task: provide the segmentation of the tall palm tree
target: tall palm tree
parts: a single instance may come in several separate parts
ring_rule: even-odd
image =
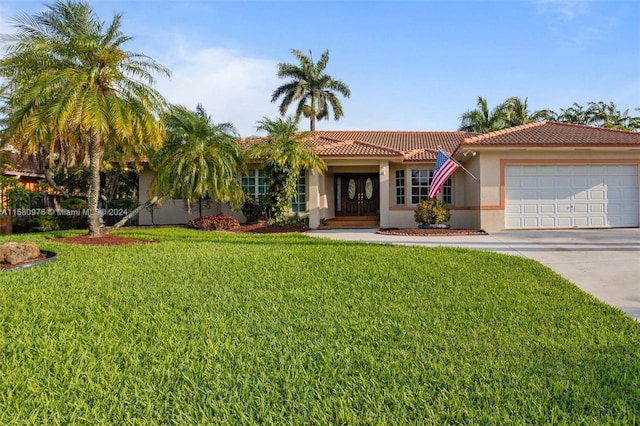
[[[523,125],[544,120],[550,115],[550,111],[544,110],[535,111],[531,113],[528,108],[528,97],[523,101],[518,97],[512,97],[507,99],[503,105],[505,106],[505,120],[508,127]]]
[[[485,133],[502,129],[508,126],[506,122],[506,106],[504,103],[497,106],[492,110],[489,109],[487,101],[485,98],[479,96],[477,100],[477,108],[463,113],[460,118],[461,123],[459,129],[461,131],[481,133]]]
[[[258,122],[257,131],[267,131],[268,135],[264,140],[253,145],[249,154],[251,158],[261,160],[265,165],[265,175],[267,182],[268,190],[266,202],[267,206],[267,217],[274,223],[281,223],[289,209],[290,200],[296,195],[296,185],[302,170],[314,170],[321,173],[327,170],[325,162],[314,153],[303,141],[310,136],[310,132],[298,132],[299,117],[288,116],[284,119],[280,118],[273,120],[265,118]]]
[[[340,94],[347,98],[350,98],[350,89],[345,83],[330,76],[325,71],[329,58],[329,50],[325,51],[317,63],[313,62],[311,50],[308,57],[298,50],[292,49],[291,53],[299,59],[299,65],[284,63],[278,64],[278,78],[291,80],[279,87],[273,92],[271,102],[275,102],[282,96],[282,101],[279,107],[280,114],[284,117],[291,103],[297,100],[296,116],[304,115],[310,119],[310,130],[315,131],[316,120],[328,119],[332,108],[334,120],[339,120],[343,115],[342,105],[337,95]]]
[[[124,50],[124,46],[131,38],[123,34],[120,28],[122,15],[116,13],[109,25],[99,19],[88,3],[68,0],[56,2],[40,14],[16,18],[13,22],[17,30],[16,35],[6,36],[6,55],[0,62],[0,77],[4,78],[0,93],[8,107],[4,138],[19,145],[37,145],[59,140],[87,155],[91,177],[89,196],[89,236],[100,236],[103,232],[99,219],[98,205],[100,185],[100,170],[105,150],[110,150],[115,146],[130,146],[140,144],[160,145],[165,135],[159,116],[166,107],[166,101],[153,87],[155,74],[169,75],[170,71],[145,55]]]
[[[202,200],[209,196],[220,202],[229,202],[233,207],[237,207],[243,198],[243,193],[237,178],[243,162],[237,143],[239,138],[234,126],[230,123],[215,124],[200,104],[193,112],[182,106],[174,106],[166,119],[167,133],[167,142],[154,154],[152,162],[157,173],[150,190],[156,196],[185,200],[190,211],[191,203],[199,201],[199,213],[202,217]]]

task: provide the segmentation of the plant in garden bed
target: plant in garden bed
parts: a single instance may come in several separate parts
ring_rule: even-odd
[[[219,230],[224,230],[226,231],[235,229],[240,227],[238,220],[234,218],[220,214],[216,215],[202,216],[188,222],[188,227],[195,229],[208,231]]]
[[[253,223],[265,216],[265,205],[261,195],[258,199],[245,193],[245,200],[240,209],[245,217],[247,223]]]
[[[448,227],[448,225],[444,225],[443,223],[448,221],[451,216],[449,209],[443,201],[433,198],[424,199],[417,204],[414,213],[414,219],[420,226],[429,227],[429,225],[440,225],[438,227]]]

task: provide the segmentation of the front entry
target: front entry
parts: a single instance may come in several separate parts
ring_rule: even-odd
[[[376,174],[335,174],[336,216],[374,216],[379,209],[379,176]]]

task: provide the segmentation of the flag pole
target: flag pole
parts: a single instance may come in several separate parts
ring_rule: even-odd
[[[461,164],[455,160],[454,159],[450,159],[453,161],[468,174],[474,179],[478,182],[480,182],[480,180],[468,170]]]
[[[441,152],[448,158],[455,163],[461,168],[475,180],[476,180],[479,184],[480,180],[468,170],[459,162],[452,158],[443,151],[441,147],[438,147],[440,152]]]

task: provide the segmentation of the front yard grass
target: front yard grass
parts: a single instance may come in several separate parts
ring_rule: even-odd
[[[299,235],[241,235],[167,228],[119,231],[119,235],[160,241],[154,244],[107,247],[74,246],[44,240],[47,233],[4,237],[0,240],[31,240],[59,254],[56,262],[32,269],[0,272],[0,424],[540,424],[636,424],[640,416],[640,325],[617,310],[595,300],[539,263],[520,258],[470,250],[371,245],[314,239]]]

